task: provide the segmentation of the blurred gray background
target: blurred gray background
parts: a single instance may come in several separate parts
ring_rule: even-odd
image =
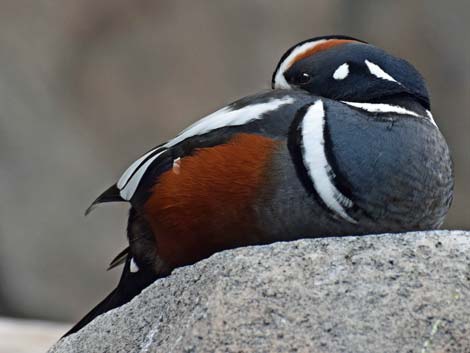
[[[141,153],[172,136],[188,124],[234,99],[254,93],[269,86],[271,74],[281,54],[290,46],[303,39],[323,34],[348,34],[368,41],[412,62],[426,78],[432,95],[433,113],[453,152],[456,177],[455,200],[445,228],[470,228],[470,188],[467,183],[470,175],[470,94],[469,1],[364,1],[330,0],[274,1],[270,0],[222,1],[79,0],[73,1],[1,0],[0,8],[0,216],[0,315],[74,321],[94,305],[115,286],[120,271],[105,272],[108,262],[125,244],[126,206],[109,204],[85,219],[82,212],[98,194],[114,182],[123,170]]]

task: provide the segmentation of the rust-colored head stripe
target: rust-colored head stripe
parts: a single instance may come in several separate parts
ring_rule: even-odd
[[[319,52],[324,51],[336,46],[345,44],[353,42],[360,43],[362,43],[355,40],[347,39],[332,39],[313,46],[312,48],[308,49],[292,58],[291,62],[289,64],[288,68],[289,68],[294,64],[299,61],[305,58],[313,55]]]

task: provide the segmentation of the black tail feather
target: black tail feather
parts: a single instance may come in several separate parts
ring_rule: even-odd
[[[118,285],[109,295],[87,314],[62,337],[65,337],[78,331],[98,316],[108,311],[118,307],[130,301],[145,288],[162,276],[157,275],[151,268],[143,268],[134,273],[130,271],[130,267],[131,257],[128,255],[121,278]]]
[[[114,202],[122,202],[126,201],[120,196],[120,191],[117,187],[116,184],[114,184],[101,194],[96,199],[86,210],[85,212],[85,216],[89,214],[96,206],[97,205],[101,203]]]
[[[115,257],[110,263],[107,269],[107,271],[108,271],[126,262],[128,255],[130,251],[130,247],[128,246],[117,255]]]

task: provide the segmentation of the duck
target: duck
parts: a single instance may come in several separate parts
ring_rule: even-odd
[[[101,314],[126,303],[157,279],[170,275],[173,269],[195,263],[217,252],[238,247],[315,237],[358,235],[391,232],[396,233],[440,228],[452,202],[454,178],[449,148],[432,115],[429,95],[424,79],[410,63],[364,41],[343,35],[330,35],[307,39],[291,47],[282,55],[271,77],[271,89],[242,98],[197,121],[168,141],[150,149],[129,166],[117,181],[97,198],[87,210],[87,214],[98,204],[110,202],[127,202],[130,206],[127,230],[128,246],[110,263],[110,268],[124,265],[118,286],[65,335],[73,334]]]

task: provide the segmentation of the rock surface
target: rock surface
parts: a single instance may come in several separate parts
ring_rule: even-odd
[[[415,233],[315,239],[238,249],[217,254],[195,265],[176,270],[170,277],[156,282],[130,303],[98,318],[79,332],[56,344],[49,352],[101,352],[315,352],[470,352],[470,232],[454,231],[436,231]]]

